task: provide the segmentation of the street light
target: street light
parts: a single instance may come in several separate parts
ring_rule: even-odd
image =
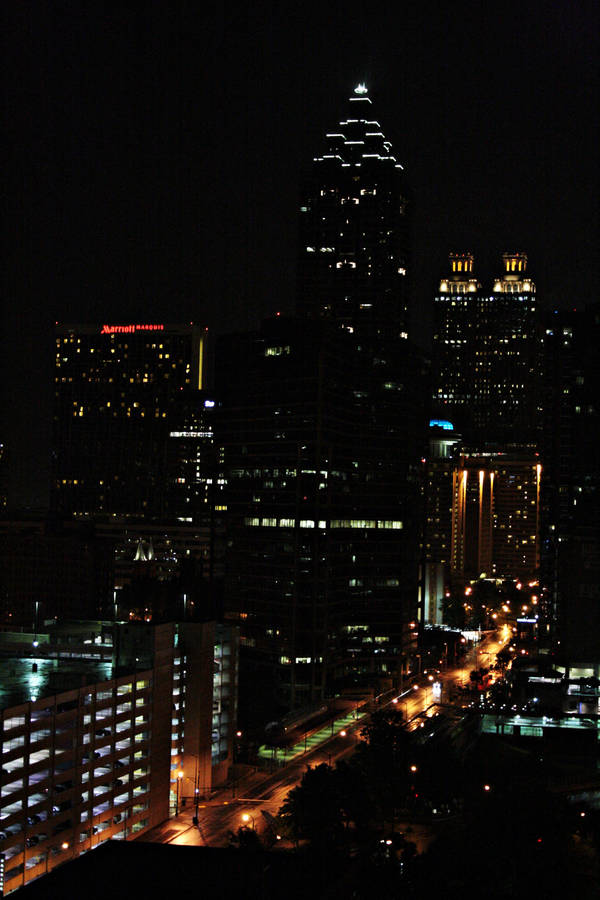
[[[182,770],[178,770],[176,774],[177,774],[176,789],[176,797],[175,816],[179,815],[178,814],[179,808],[179,786],[184,774]]]
[[[252,829],[255,830],[255,822],[254,817],[250,814],[246,812],[247,813],[243,813],[241,817],[243,822],[246,827],[248,827],[248,823],[251,819],[252,823]]]
[[[199,822],[198,808],[199,806],[199,795],[200,791],[199,782],[199,761],[198,757],[194,755],[195,762],[194,783],[195,814],[193,818],[193,824],[198,826]]]
[[[206,786],[201,784],[201,767],[200,758],[197,754],[191,753],[186,754],[194,759],[194,795],[195,813],[192,819],[194,825],[198,826],[199,804],[202,795],[206,790]],[[177,778],[183,778],[184,774],[183,770],[178,770],[182,773]],[[189,781],[191,781],[191,776],[187,776]]]
[[[238,768],[237,764],[240,754],[240,745],[243,734],[242,730],[237,730],[235,734],[235,739],[233,747],[233,764],[231,769],[232,789],[232,799],[234,799],[236,795],[236,789],[239,781],[241,780],[242,776],[238,774]]]

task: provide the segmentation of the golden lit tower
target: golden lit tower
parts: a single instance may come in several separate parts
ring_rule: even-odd
[[[473,257],[471,253],[450,254],[451,272],[441,279],[439,292],[434,301],[433,380],[433,398],[436,413],[459,424],[467,443],[478,446],[482,443],[536,445],[538,416],[536,391],[539,375],[539,339],[535,284],[527,273],[527,255],[521,252],[503,254],[503,273],[494,280],[491,294],[483,291],[473,272]]]
[[[534,453],[475,452],[462,455],[453,472],[451,579],[460,582],[485,574],[496,577],[528,579],[536,576],[539,569],[539,525],[541,464]]]

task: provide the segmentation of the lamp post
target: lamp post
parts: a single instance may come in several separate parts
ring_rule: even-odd
[[[248,827],[248,823],[251,819],[252,823],[252,829],[255,830],[255,822],[254,817],[250,814],[246,812],[247,813],[243,813],[241,817],[245,827]]]
[[[37,633],[39,625],[39,600],[35,600],[34,603],[34,646],[37,646]]]
[[[176,797],[175,816],[177,817],[179,810],[179,786],[184,774],[182,770],[178,770],[176,774],[177,774],[176,789]]]
[[[235,731],[235,740],[233,744],[233,754],[232,777],[232,799],[235,799],[237,786],[240,779],[238,775],[237,762],[239,755],[239,744],[244,732],[240,730]]]
[[[195,810],[195,814],[193,820],[194,825],[198,826],[199,822],[198,808],[199,806],[199,773],[198,758],[196,755],[195,760],[195,767],[194,788]]]
[[[412,802],[414,803],[417,797],[416,784],[416,777],[418,770],[417,765],[411,764],[409,768],[410,773],[410,797]]]

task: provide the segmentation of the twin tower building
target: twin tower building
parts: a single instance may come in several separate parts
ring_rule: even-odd
[[[382,129],[365,85],[355,89],[337,126],[326,135],[324,152],[315,158],[300,201],[297,315],[267,319],[257,331],[223,336],[213,342],[202,328],[155,322],[57,328],[54,500],[58,511],[96,522],[97,528],[112,534],[121,554],[141,564],[151,556],[153,568],[166,580],[191,558],[197,560],[197,606],[207,603],[241,628],[245,671],[255,688],[294,706],[320,699],[325,692],[367,675],[396,677],[412,663],[420,623],[437,616],[437,582],[470,573],[473,553],[466,511],[461,539],[455,500],[461,476],[443,462],[460,434],[466,454],[487,453],[486,472],[495,453],[532,454],[535,442],[535,290],[524,253],[504,254],[504,269],[487,295],[479,287],[471,254],[453,255],[434,305],[433,363],[411,343],[409,329],[410,266],[409,233],[411,202],[402,167]],[[438,478],[428,447],[430,432],[447,438],[437,443]],[[132,573],[123,567],[121,588]],[[471,472],[471,455],[461,469]]]

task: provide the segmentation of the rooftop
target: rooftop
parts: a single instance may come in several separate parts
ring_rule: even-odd
[[[88,684],[109,680],[114,676],[112,662],[103,662],[89,659],[39,658],[33,657],[0,659],[0,709],[9,708],[75,689]]]

